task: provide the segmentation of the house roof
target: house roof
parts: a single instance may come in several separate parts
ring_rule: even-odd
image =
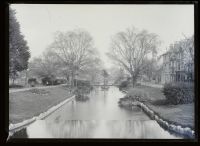
[[[177,44],[173,46],[169,49],[169,50],[161,55],[159,56],[162,56],[173,53],[179,53],[183,51],[182,47],[178,44]]]

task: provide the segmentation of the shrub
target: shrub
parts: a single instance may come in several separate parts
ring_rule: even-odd
[[[141,83],[136,83],[135,86],[141,86]]]
[[[53,78],[49,77],[45,77],[43,78],[42,79],[42,84],[45,85],[53,85]]]
[[[74,85],[79,88],[83,88],[87,87],[88,88],[92,88],[92,84],[91,86],[90,81],[87,81],[74,79]]]
[[[54,85],[58,85],[66,83],[68,81],[65,79],[51,79],[52,81],[53,86]]]
[[[65,79],[56,79],[59,80],[60,83],[63,84],[67,83],[67,80]]]
[[[62,84],[62,81],[60,79],[56,79],[52,81],[54,82],[51,84],[56,85]]]
[[[77,89],[78,92],[76,93],[84,94],[85,93],[89,93],[92,89],[93,91],[93,87],[90,83],[90,81],[84,80],[80,80],[74,79],[74,85]]]
[[[122,81],[119,86],[119,90],[124,89],[122,88],[127,88],[129,84],[129,81]]]
[[[164,85],[163,92],[168,102],[172,104],[182,104],[189,103],[193,102],[194,98],[194,86],[193,84],[183,83],[168,83]]]
[[[28,80],[28,84],[33,87],[37,84],[37,82],[36,78],[29,78]]]
[[[134,99],[141,101],[146,101],[149,97],[149,96],[148,92],[147,92],[142,89],[137,88],[133,88],[129,90],[127,94],[127,98],[128,97],[134,100],[136,100]]]

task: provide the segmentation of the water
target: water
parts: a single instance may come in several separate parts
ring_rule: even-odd
[[[138,139],[142,138],[149,139],[155,139],[159,138],[164,139],[173,139],[180,138],[170,134],[159,126],[156,121],[152,120],[146,115],[142,111],[139,107],[133,107],[132,111],[118,107],[118,102],[120,97],[121,98],[125,95],[115,87],[110,87],[109,91],[101,91],[101,88],[95,88],[89,95],[89,100],[83,101],[70,102],[66,104],[48,117],[43,120],[39,120],[30,125],[24,129],[14,134],[13,137],[40,138],[119,138]]]

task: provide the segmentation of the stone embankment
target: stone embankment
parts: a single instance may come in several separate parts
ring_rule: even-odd
[[[132,106],[137,106],[141,108],[151,119],[157,121],[158,124],[166,130],[167,130],[171,133],[181,136],[185,138],[189,138],[191,139],[195,138],[195,134],[194,130],[188,127],[181,127],[183,126],[173,124],[168,122],[169,121],[164,120],[152,110],[139,99],[141,98],[132,98],[128,97],[124,96],[126,97],[120,99],[119,104],[119,106],[130,108],[132,108]],[[124,91],[122,92],[126,93],[128,92]]]

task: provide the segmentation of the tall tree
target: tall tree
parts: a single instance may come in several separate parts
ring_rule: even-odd
[[[170,45],[170,50],[171,52],[170,59],[172,62],[176,62],[179,64],[176,66],[180,66],[181,70],[185,70],[184,71],[188,77],[189,80],[189,77],[192,81],[194,77],[194,36],[190,36],[192,37],[186,37],[183,39],[179,41],[174,42],[176,43]],[[175,70],[176,68],[175,64],[173,67],[172,65],[172,70]]]
[[[115,35],[113,39],[112,39],[110,52],[107,55],[118,64],[123,68],[131,75],[133,88],[134,87],[137,80],[141,71],[143,71],[148,64],[146,64],[146,60],[148,59],[148,54],[151,54],[152,52],[156,52],[157,47],[160,42],[157,35],[152,33],[148,33],[148,32],[144,30],[140,31],[134,28],[129,28],[124,32],[120,32]]]
[[[62,63],[58,60],[54,53],[53,53],[48,50],[47,50],[39,57],[35,57],[31,62],[30,60],[29,66],[30,72],[34,75],[40,77],[54,77],[58,75],[59,74],[61,74]]]
[[[146,66],[142,72],[142,74],[147,76],[149,81],[150,81],[155,78],[155,76],[157,68],[156,64],[156,60],[148,59],[150,60],[145,60],[145,62]]]
[[[186,38],[182,40],[179,42],[179,43],[182,49],[186,52],[187,56],[191,58],[193,62],[194,60],[194,35],[193,35],[190,37],[183,36]]]
[[[185,37],[185,39],[180,42],[180,44],[185,53],[184,57],[184,61],[185,63],[184,67],[187,73],[188,79],[188,80],[192,80],[190,81],[194,80],[194,35],[190,37]]]
[[[24,39],[24,37],[21,33],[20,30],[20,26],[18,21],[17,20],[15,15],[16,13],[13,9],[9,8],[9,76],[12,78],[13,82],[13,84],[17,76],[17,73],[24,70],[28,68],[28,61],[30,57],[30,54],[29,49],[27,45],[27,43]]]
[[[73,83],[74,75],[81,70],[82,70],[90,64],[91,64],[93,60],[96,56],[96,52],[97,53],[94,47],[93,46],[93,40],[91,36],[88,32],[81,30],[76,30],[74,31],[69,31],[64,33],[62,32],[58,32],[56,33],[54,42],[49,46],[49,49],[56,54],[56,55],[64,64],[70,71],[71,77],[71,83],[73,87]]]
[[[102,78],[102,72],[103,64],[99,57],[96,58],[92,60],[94,61],[90,61],[92,62],[86,66],[88,67],[86,67],[80,71],[80,74],[87,75],[89,80],[91,81],[91,83],[95,84],[100,82]]]
[[[102,70],[102,74],[104,81],[104,86],[106,83],[107,79],[109,75],[107,71],[104,69]]]

